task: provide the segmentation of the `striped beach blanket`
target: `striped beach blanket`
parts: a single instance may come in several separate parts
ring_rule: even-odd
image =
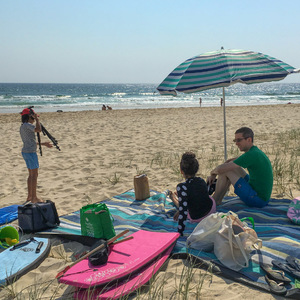
[[[186,249],[186,240],[197,224],[187,222],[183,237],[179,238],[172,253],[186,255],[189,253],[203,263],[208,264],[210,261],[223,274],[237,281],[268,290],[264,275],[259,266],[259,262],[269,263],[274,259],[284,261],[288,255],[299,257],[300,241],[300,229],[298,225],[291,223],[287,217],[286,213],[291,200],[285,199],[271,199],[269,205],[261,209],[247,207],[238,197],[227,197],[220,206],[216,207],[218,212],[225,212],[232,211],[238,214],[239,218],[248,217],[252,217],[255,222],[255,229],[259,238],[263,240],[263,247],[260,251],[253,250],[249,267],[237,272],[227,269],[218,261],[213,253],[201,252],[191,249]],[[170,231],[177,231],[177,223],[173,219],[176,209],[169,198],[163,193],[151,191],[151,197],[143,201],[136,201],[133,189],[104,201],[108,207],[114,220],[113,222],[116,233],[129,229],[131,233],[141,229],[145,230],[165,232]],[[80,234],[80,218],[79,211],[60,217],[61,225],[57,228],[50,231],[63,234]]]

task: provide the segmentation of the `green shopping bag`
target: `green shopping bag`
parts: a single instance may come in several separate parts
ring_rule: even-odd
[[[105,203],[98,203],[96,204],[90,204],[85,206],[80,209],[80,213],[81,233],[82,235],[89,236],[97,238],[109,239],[115,236],[115,232],[112,221],[112,217]]]

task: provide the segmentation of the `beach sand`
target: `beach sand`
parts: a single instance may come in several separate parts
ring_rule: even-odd
[[[43,147],[43,157],[39,156],[40,167],[38,181],[38,195],[44,200],[53,200],[60,216],[78,210],[89,201],[98,202],[133,188],[133,177],[138,173],[147,173],[151,189],[159,191],[173,190],[180,181],[179,160],[182,153],[188,150],[195,151],[200,163],[200,175],[206,177],[211,169],[223,161],[223,112],[221,107],[214,108],[189,108],[138,110],[86,111],[81,112],[39,113],[40,120],[46,129],[58,140],[61,152],[54,148],[50,149]],[[255,144],[271,153],[278,147],[278,134],[287,132],[299,127],[300,105],[232,107],[226,107],[228,157],[239,155],[233,140],[235,130],[243,126],[251,127],[255,134]],[[0,207],[15,204],[21,204],[26,200],[27,186],[26,188],[27,170],[21,154],[21,142],[19,134],[20,114],[0,114],[1,134],[1,144]],[[65,285],[58,285],[54,279],[58,269],[68,264],[62,257],[70,258],[74,251],[80,252],[83,248],[76,242],[62,243],[55,238],[49,257],[37,268],[21,278],[8,289],[0,290],[0,299],[6,299],[9,291],[16,294],[22,290],[24,295],[34,288],[35,284],[52,281],[39,297],[44,299],[71,299],[73,290]],[[219,276],[205,277],[200,299],[275,299],[272,295],[245,286]],[[168,280],[165,286],[167,300],[173,291],[174,277],[179,275],[186,261],[181,260],[170,260],[159,274]],[[272,197],[283,197],[288,198],[287,194],[281,196],[282,189],[274,188]],[[299,186],[291,185],[292,196],[300,196]],[[198,269],[194,277],[196,282],[205,271]],[[197,299],[191,290],[189,299]],[[47,137],[42,136],[42,141],[48,141]]]

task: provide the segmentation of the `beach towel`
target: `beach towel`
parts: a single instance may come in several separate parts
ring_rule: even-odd
[[[263,209],[251,208],[247,206],[237,197],[227,197],[221,205],[217,207],[217,211],[224,212],[232,211],[238,214],[239,218],[252,217],[255,223],[255,229],[259,238],[263,240],[263,248],[258,252],[254,250],[248,267],[238,272],[230,270],[221,264],[213,253],[203,252],[186,248],[186,240],[197,224],[187,222],[184,235],[179,238],[173,250],[175,256],[185,258],[190,254],[204,265],[208,265],[212,263],[214,272],[218,272],[224,276],[239,282],[268,291],[270,290],[264,278],[265,273],[260,269],[259,262],[269,263],[274,259],[284,261],[288,255],[298,257],[300,245],[300,231],[298,226],[290,221],[287,216],[287,210],[291,201],[287,199],[271,199],[268,206],[264,207]],[[141,229],[145,230],[165,232],[172,231],[177,231],[177,223],[173,219],[176,209],[171,201],[166,194],[151,190],[150,195],[151,197],[143,201],[136,201],[133,189],[104,201],[112,214],[114,221],[113,223],[116,233],[129,228],[131,233]],[[60,217],[61,225],[55,229],[50,232],[61,234],[81,234],[80,225],[80,216],[79,211]],[[287,298],[295,293],[295,289],[291,288],[286,296]]]
[[[17,219],[18,218],[18,214],[17,209],[19,205],[11,205],[6,207],[0,208],[0,225],[6,224],[11,222]]]

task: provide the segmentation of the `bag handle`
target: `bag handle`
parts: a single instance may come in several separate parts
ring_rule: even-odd
[[[46,202],[51,204],[54,214],[55,218],[55,221],[57,225],[60,225],[60,222],[57,210],[54,202],[50,200],[47,200]]]
[[[109,210],[108,208],[107,211],[113,223],[114,219],[112,215]]]
[[[239,220],[242,221],[242,222],[246,220],[249,220],[251,223],[254,230],[255,230],[255,228],[254,219],[251,217],[245,217]]]
[[[257,240],[253,241],[252,247],[257,250],[259,250],[262,246],[262,240],[260,239],[255,239]],[[245,217],[239,220],[242,221],[242,222],[246,220],[249,220],[251,223],[254,231],[255,229],[254,219],[251,217]]]
[[[232,224],[232,219],[227,217],[226,219],[231,221],[228,222],[230,222],[228,228],[228,238],[231,252],[232,256],[233,259],[235,263],[239,266],[244,268],[249,266],[248,258],[246,254],[242,244],[239,237],[236,236],[233,231]],[[245,260],[246,264],[247,265],[241,264],[236,260],[236,259],[234,255],[232,241],[232,236],[234,236],[237,243],[242,254]]]
[[[35,204],[37,208],[37,209],[41,215],[45,224],[49,227],[52,228],[56,227],[57,225],[53,223],[49,222],[49,221],[46,217],[39,204],[37,203],[35,203]],[[53,210],[53,207],[52,208]]]
[[[86,211],[83,213],[89,213],[97,215],[103,213],[108,213],[110,217],[111,220],[114,221],[114,219],[111,213],[110,212],[110,211],[104,203],[105,207],[106,208],[99,211],[96,212],[92,209]]]

